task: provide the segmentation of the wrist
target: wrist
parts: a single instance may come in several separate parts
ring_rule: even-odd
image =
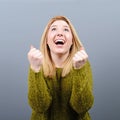
[[[40,70],[40,66],[38,67],[33,67],[31,64],[30,68],[36,73],[38,73]]]

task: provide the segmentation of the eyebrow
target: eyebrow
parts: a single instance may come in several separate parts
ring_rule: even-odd
[[[53,25],[50,27],[57,27],[57,25]],[[70,27],[66,25],[62,26],[65,27],[69,28]]]

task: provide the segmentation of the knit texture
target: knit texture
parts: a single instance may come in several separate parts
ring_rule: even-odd
[[[91,120],[88,110],[92,107],[94,101],[93,92],[93,83],[91,67],[88,61],[81,69],[72,69],[69,74],[64,77],[61,77],[62,69],[60,68],[56,68],[56,76],[53,78],[44,77],[43,72],[41,71],[38,73],[36,73],[30,69],[29,71],[28,78],[28,101],[31,108],[32,109],[31,120]]]

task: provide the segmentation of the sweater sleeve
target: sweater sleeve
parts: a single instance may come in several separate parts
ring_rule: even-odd
[[[42,72],[41,70],[39,73],[35,73],[32,69],[29,70],[28,79],[28,102],[31,107],[34,111],[42,113],[46,111],[49,107],[52,100],[52,98],[49,92],[49,89],[48,88]]]
[[[79,114],[87,112],[92,106],[93,104],[94,99],[93,94],[93,85],[92,72],[90,66],[89,61],[80,69],[73,69],[72,73],[73,75],[73,80],[72,91],[70,100],[70,104],[73,109]]]

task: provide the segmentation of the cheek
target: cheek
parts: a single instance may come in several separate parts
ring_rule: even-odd
[[[55,32],[49,32],[48,34],[48,38],[53,38],[55,36]]]
[[[72,39],[72,34],[66,34],[66,38],[68,39]]]
[[[68,40],[69,44],[72,44],[72,37],[73,39],[72,35],[68,34],[67,33],[66,37]]]
[[[53,34],[52,33],[48,33],[47,38],[47,44],[50,44],[53,38]]]

